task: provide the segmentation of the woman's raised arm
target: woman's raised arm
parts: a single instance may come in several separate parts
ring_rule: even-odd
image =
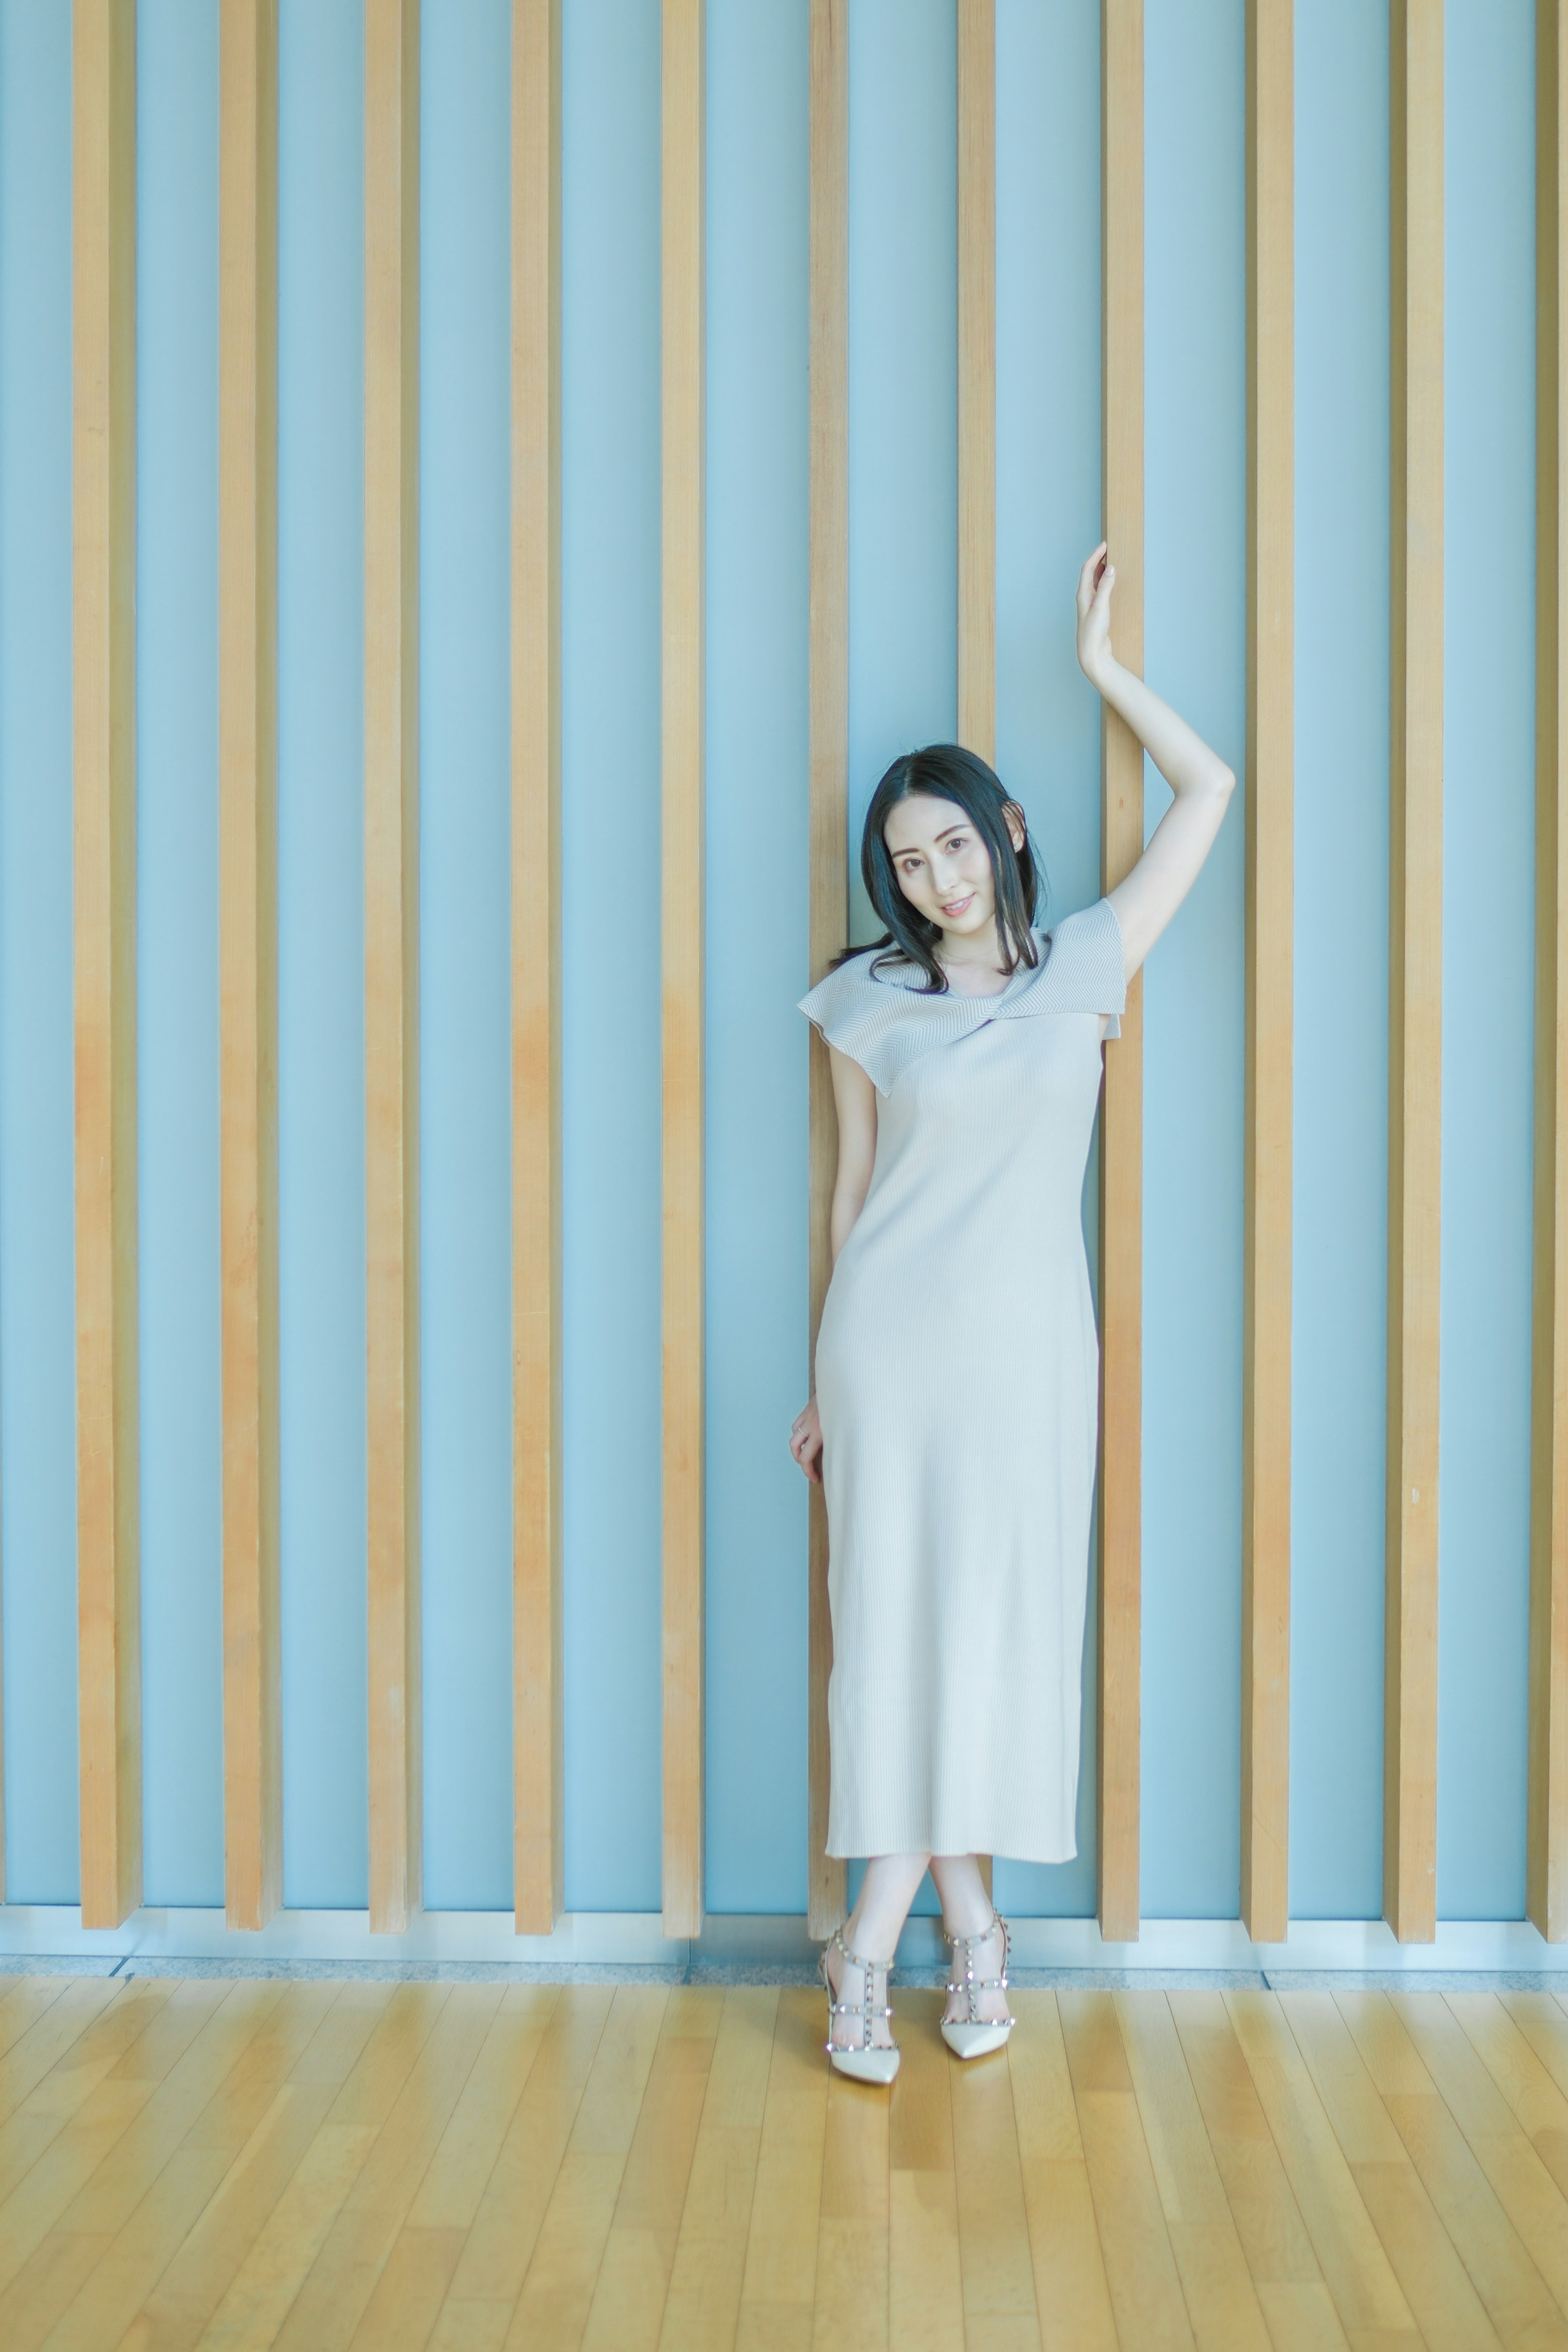
[[[1107,894],[1121,928],[1129,980],[1186,896],[1217,835],[1236,780],[1228,767],[1176,712],[1113,656],[1110,635],[1111,604],[1115,574],[1103,542],[1083,563],[1077,590],[1077,653],[1084,674],[1137,736],[1176,797],[1130,873]]]

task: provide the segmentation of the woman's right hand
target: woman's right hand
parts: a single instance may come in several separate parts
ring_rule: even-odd
[[[822,1439],[817,1401],[813,1396],[793,1423],[790,1439],[790,1452],[803,1473],[810,1479],[821,1484],[821,1464]]]

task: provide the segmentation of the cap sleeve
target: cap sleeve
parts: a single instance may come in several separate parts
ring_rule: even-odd
[[[863,1068],[880,1092],[887,1094],[902,1070],[921,1054],[965,1036],[990,1021],[997,1001],[927,992],[895,981],[880,980],[873,974],[873,952],[859,954],[827,975],[799,1004],[829,1044]]]
[[[1110,1017],[1112,1034],[1120,1034],[1119,1015],[1125,1010],[1126,990],[1124,950],[1119,921],[1108,899],[1103,898],[1094,904],[1061,920],[1049,934],[1050,952],[1033,993],[1040,1012],[1092,1013]]]

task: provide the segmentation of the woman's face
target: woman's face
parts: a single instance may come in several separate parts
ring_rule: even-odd
[[[983,838],[965,811],[953,802],[915,792],[895,804],[884,825],[884,839],[902,892],[916,910],[949,936],[971,939],[995,922],[995,887],[989,855]],[[1021,850],[1025,837],[1021,813],[1009,803],[1005,814],[1015,850]]]

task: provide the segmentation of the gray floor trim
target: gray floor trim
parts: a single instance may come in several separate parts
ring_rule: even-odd
[[[608,1963],[412,1962],[391,1960],[287,1960],[146,1954],[113,1959],[73,1955],[0,1955],[0,1976],[47,1975],[271,1979],[295,1981],[451,1982],[819,1988],[814,1962],[723,1962],[697,1957],[683,1967]],[[1568,1993],[1562,1971],[1301,1969],[1061,1969],[1018,1968],[1009,1980],[1019,1990],[1153,1991],[1253,1989],[1277,1991],[1393,1991],[1411,1993],[1542,1991]],[[899,1990],[942,1988],[946,1969],[911,1963],[894,1970],[894,2000]]]
[[[1294,1970],[1271,1969],[1265,1973],[1269,1989],[1280,1992],[1316,1990],[1339,1991],[1384,1991],[1413,1993],[1543,1991],[1568,1998],[1568,1981],[1561,1970]]]

